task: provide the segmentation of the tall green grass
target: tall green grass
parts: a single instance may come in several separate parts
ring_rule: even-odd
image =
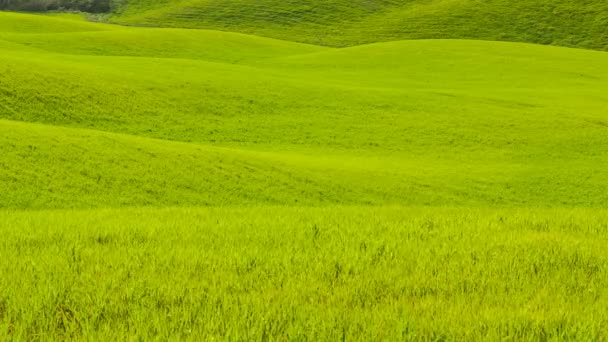
[[[602,340],[606,335],[608,289],[608,257],[605,252],[608,215],[605,211],[573,210],[535,210],[424,209],[349,207],[304,208],[263,207],[246,209],[183,209],[11,212],[0,212],[0,255],[0,337],[18,340],[45,339],[157,339],[162,340],[241,339],[334,340],[338,339],[505,340]]]

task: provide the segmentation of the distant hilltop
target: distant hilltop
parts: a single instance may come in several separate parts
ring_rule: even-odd
[[[482,1],[466,0],[243,0],[129,0],[117,5],[117,10],[110,20],[114,22],[133,25],[214,29],[239,32],[321,45],[338,47],[407,39],[473,39],[526,42],[603,50],[608,50],[608,0],[486,0]]]
[[[230,0],[0,0],[0,9],[31,11],[64,10],[75,10],[104,14],[95,16],[96,19],[124,25],[155,27],[196,28],[230,31],[332,47],[342,47],[381,42],[411,39],[470,39],[524,42],[608,51],[608,0],[488,0],[481,1],[469,0],[242,0],[238,1]]]

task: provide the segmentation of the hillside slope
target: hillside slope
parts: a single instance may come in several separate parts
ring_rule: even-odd
[[[412,40],[377,43],[339,49],[212,30],[129,27],[92,23],[77,14],[44,16],[0,12],[0,301],[0,340],[30,341],[217,340],[466,340],[603,340],[608,334],[608,84],[608,52],[540,45],[472,40]],[[362,19],[374,17],[358,1],[339,13]],[[388,2],[376,2],[378,19],[390,7]],[[429,6],[462,4],[462,0],[428,2]],[[324,2],[326,12],[341,2]],[[253,3],[241,0],[243,10]]]
[[[234,31],[328,46],[349,46],[367,43],[411,39],[429,39],[433,38],[500,40],[569,46],[604,50],[608,49],[608,2],[597,0],[578,1],[572,0],[433,0],[382,0],[378,1],[358,0],[332,0],[328,1],[308,0],[129,0],[119,13],[110,19],[114,22],[133,25],[200,28]]]
[[[85,21],[81,16],[79,21],[72,16],[63,15],[59,16],[36,15],[10,12],[0,12],[0,33],[16,32],[21,34],[38,33],[51,34],[71,32],[80,32],[99,31],[116,30],[121,28],[113,25],[107,25]]]
[[[325,48],[239,34],[193,30],[133,28],[94,24],[103,31],[71,32],[74,21],[33,16],[52,23],[60,33],[0,31],[0,120],[2,163],[0,185],[5,196],[0,199],[0,208],[46,208],[163,205],[336,204],[379,204],[506,206],[576,206],[601,207],[608,203],[606,183],[608,158],[607,107],[608,58],[601,52],[523,44],[474,41],[428,40],[382,43],[344,49]]]

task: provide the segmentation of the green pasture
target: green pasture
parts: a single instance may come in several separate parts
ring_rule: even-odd
[[[472,209],[335,207],[313,208],[260,207],[243,209],[219,208],[131,209],[79,211],[0,212],[1,255],[0,270],[0,334],[15,340],[83,339],[94,340],[405,340],[601,340],[607,335],[608,259],[605,250],[608,215],[605,210],[488,210]]]
[[[0,199],[3,208],[83,208],[154,205],[332,204],[509,206],[558,207],[569,206],[604,207],[608,199],[608,143],[606,110],[608,102],[608,58],[601,52],[524,44],[457,40],[430,40],[381,43],[343,49],[333,49],[230,33],[193,30],[124,28],[104,24],[107,30],[55,34],[9,31],[0,34],[0,88],[2,96],[0,119],[2,162],[0,184],[11,191]],[[70,26],[74,21],[42,17]]]
[[[503,340],[601,340],[607,337],[608,304],[605,243],[608,236],[608,53],[600,51],[489,40],[511,40],[605,50],[603,2],[547,2],[463,1],[354,1],[301,2],[287,1],[132,1],[125,2],[120,11],[96,19],[131,24],[126,26],[87,21],[86,14],[31,14],[0,12],[0,322],[0,340]],[[409,40],[405,38],[460,38]]]
[[[605,29],[608,25],[608,2],[597,0],[582,1],[574,0],[407,0],[250,0],[130,0],[125,2],[118,12],[109,16],[109,21],[131,25],[199,28],[241,32],[320,45],[341,47],[370,43],[411,39],[474,39],[528,42],[542,44],[570,46],[604,50],[608,49],[608,36]]]

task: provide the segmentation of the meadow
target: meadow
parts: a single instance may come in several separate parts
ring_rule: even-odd
[[[1,253],[0,334],[15,340],[87,339],[92,340],[435,340],[601,340],[607,338],[608,256],[605,251],[608,212],[604,210],[500,210],[382,207],[335,207],[315,208],[257,207],[253,208],[189,208],[16,212],[0,212]]]
[[[608,233],[608,57],[603,36],[590,28],[602,24],[603,3],[554,2],[556,8],[573,8],[598,20],[584,21],[575,12],[547,40],[518,36],[508,40],[592,48],[596,50],[496,41],[499,37],[459,33],[437,24],[451,34],[424,37],[461,39],[398,40],[423,37],[424,25],[417,28],[420,37],[341,30],[326,44],[305,37],[326,24],[343,25],[326,14],[371,21],[363,1],[335,12],[340,0],[311,8],[284,2],[135,1],[100,19],[126,24],[170,27],[122,26],[86,20],[86,15],[57,13],[49,15],[0,12],[0,291],[0,340],[495,340],[601,340],[607,338],[606,243]],[[401,18],[413,8],[437,11],[447,5],[465,9],[463,0],[410,3],[406,10],[387,0],[376,12]],[[248,16],[253,5],[300,14],[301,23],[285,30],[272,14],[265,18],[278,26]],[[474,10],[502,9],[506,3],[494,0]],[[198,8],[202,17],[166,14]],[[223,26],[208,18],[213,13],[233,26]],[[560,41],[562,31],[585,33]],[[525,2],[529,6],[550,5],[540,1]],[[391,24],[376,13],[375,19]]]
[[[117,10],[104,19],[110,22],[139,26],[184,27],[239,32],[320,45],[338,47],[410,39],[478,39],[494,41],[513,41],[608,50],[608,38],[604,29],[608,24],[608,5],[605,1],[553,0],[483,0],[378,0],[374,1],[362,0],[229,0],[129,0],[117,5]]]

